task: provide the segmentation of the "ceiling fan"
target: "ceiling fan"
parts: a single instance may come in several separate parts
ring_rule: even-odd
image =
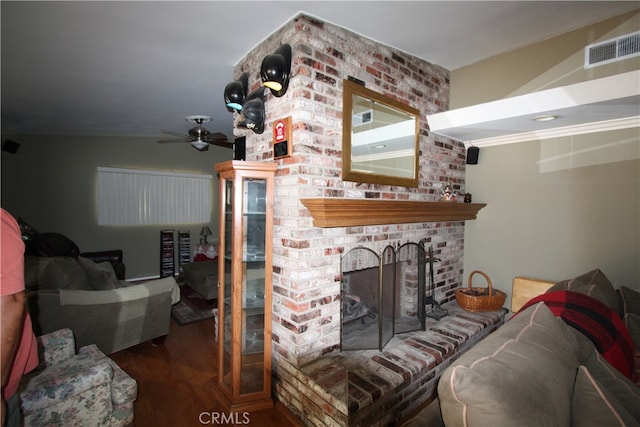
[[[178,137],[181,139],[160,140],[158,143],[165,143],[188,142],[196,149],[199,151],[207,151],[209,147],[209,144],[211,144],[227,148],[233,148],[233,143],[228,140],[227,136],[222,133],[216,132],[212,133],[202,126],[202,124],[211,120],[211,116],[197,115],[192,115],[185,118],[188,122],[196,124],[193,128],[189,129],[187,134],[166,130],[161,130],[164,133]]]

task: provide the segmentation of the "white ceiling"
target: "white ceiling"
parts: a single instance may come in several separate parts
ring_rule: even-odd
[[[223,87],[233,78],[233,65],[270,34],[300,12],[304,12],[440,65],[450,70],[638,8],[638,2],[597,1],[447,1],[202,1],[198,2],[168,1],[107,2],[87,1],[55,2],[1,1],[1,97],[2,133],[162,136],[160,129],[186,131],[191,125],[183,120],[186,115],[201,114],[214,116],[207,129],[232,135],[232,116],[222,104]]]

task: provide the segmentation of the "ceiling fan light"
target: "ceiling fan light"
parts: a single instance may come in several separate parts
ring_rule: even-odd
[[[274,96],[279,97],[283,96],[286,92],[288,87],[291,67],[292,55],[292,50],[290,44],[283,44],[272,54],[267,55],[262,62],[260,76],[264,86],[269,88]]]
[[[196,140],[191,142],[191,145],[195,148],[200,151],[204,151],[208,150],[208,148],[209,144],[199,139]]]

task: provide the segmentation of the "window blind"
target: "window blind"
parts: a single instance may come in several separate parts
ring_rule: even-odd
[[[143,170],[103,167],[98,167],[98,225],[153,225],[208,223],[211,221],[211,195],[212,175],[191,174],[152,170]]]

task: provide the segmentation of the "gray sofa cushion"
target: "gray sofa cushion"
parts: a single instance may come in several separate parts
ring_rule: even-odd
[[[627,287],[624,286],[619,289],[621,298],[625,324],[629,331],[633,341],[636,351],[640,351],[640,293]]]
[[[588,368],[581,365],[578,370],[574,388],[572,410],[572,419],[573,425],[583,427],[589,427],[616,426],[614,425],[628,426],[637,425],[637,421],[611,392],[598,381]]]
[[[640,388],[609,363],[601,354],[594,350],[591,355],[584,364],[591,374],[597,381],[604,388],[633,416],[637,423],[640,423]]]
[[[572,394],[576,372],[580,364],[576,356],[574,331],[562,321],[554,316],[544,303],[539,303],[518,314],[497,331],[464,354],[444,372],[438,385],[442,414],[446,425],[492,426],[515,425],[521,426],[570,425]]]
[[[25,256],[25,288],[31,290],[54,289],[71,289],[80,290],[93,289],[89,282],[89,278],[86,271],[80,264],[77,259],[70,257],[43,257]]]
[[[615,312],[622,318],[623,312],[618,294],[609,280],[601,270],[595,269],[572,279],[564,280],[557,283],[547,290],[548,293],[556,291],[567,290],[587,295],[602,302]]]
[[[622,302],[622,306],[624,314],[630,313],[640,316],[640,293],[623,285],[620,289],[620,293]]]
[[[110,262],[103,262],[97,263],[92,260],[82,257],[78,257],[78,262],[85,271],[91,288],[97,290],[108,290],[122,287]]]
[[[632,314],[633,313],[629,313],[625,315],[624,320],[625,324],[629,331],[633,341],[636,352],[640,351],[640,316]]]

